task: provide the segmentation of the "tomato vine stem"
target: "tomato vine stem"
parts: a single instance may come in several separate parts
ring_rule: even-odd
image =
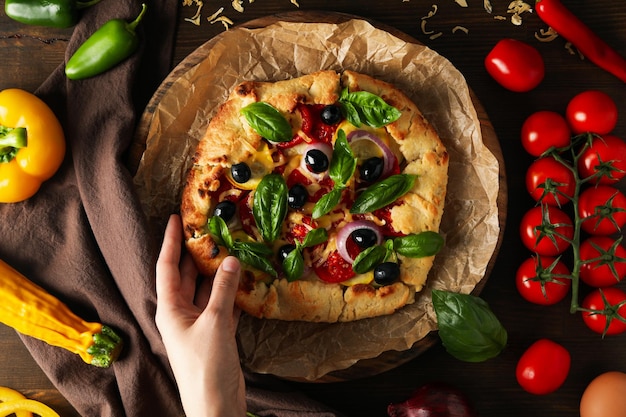
[[[580,218],[578,203],[580,192],[583,184],[595,176],[584,179],[580,177],[577,168],[579,158],[590,145],[593,135],[589,133],[573,137],[570,145],[564,148],[553,148],[546,153],[552,157],[572,172],[575,182],[574,192],[571,198],[574,221],[573,222],[574,229],[572,238],[570,242],[572,250],[573,262],[573,266],[570,278],[571,282],[572,294],[570,304],[570,313],[575,313],[581,311],[579,304],[579,294],[580,272],[583,262],[580,256],[580,240],[582,224],[584,219]],[[562,157],[562,154],[569,150],[572,159],[571,163]],[[577,152],[576,149],[584,139],[584,143]]]

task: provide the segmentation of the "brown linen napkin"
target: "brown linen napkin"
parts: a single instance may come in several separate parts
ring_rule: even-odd
[[[132,176],[124,164],[125,154],[132,140],[136,120],[151,95],[170,70],[178,0],[153,0],[138,30],[142,45],[139,51],[119,66],[97,77],[80,81],[67,81],[61,65],[36,92],[56,113],[64,127],[68,149],[63,165],[54,177],[45,183],[37,194],[26,202],[0,205],[0,257],[64,302],[82,318],[107,324],[118,330],[125,340],[124,355],[109,369],[101,369],[85,364],[78,356],[28,337],[21,338],[36,361],[60,391],[83,416],[98,417],[147,416],[180,417],[182,412],[176,387],[154,319],[155,307],[154,266],[160,243],[153,239],[132,184]],[[261,416],[336,416],[322,406],[283,389],[276,391],[274,379],[263,379],[260,384],[252,378],[248,388],[249,409]],[[103,1],[87,11],[75,29],[67,49],[67,57],[98,27],[111,18],[132,19],[139,13],[140,2]]]

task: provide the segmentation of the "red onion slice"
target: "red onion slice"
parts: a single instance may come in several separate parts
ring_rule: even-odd
[[[328,175],[328,171],[320,173],[316,173],[311,171],[306,164],[306,160],[305,155],[311,150],[319,150],[327,156],[329,164],[332,158],[333,149],[328,143],[322,142],[314,142],[307,145],[304,149],[300,162],[300,169],[303,174],[317,181],[319,181],[324,178]]]
[[[384,161],[383,172],[380,178],[384,178],[390,175],[395,165],[397,159],[395,155],[387,145],[377,136],[370,132],[363,130],[354,130],[347,135],[347,139],[350,144],[362,140],[368,140],[376,144],[381,149],[383,156],[383,163]]]
[[[377,225],[370,221],[364,220],[357,220],[347,224],[338,231],[337,236],[337,248],[338,252],[346,262],[353,263],[354,259],[350,255],[348,251],[347,240],[352,238],[351,237],[352,232],[359,229],[370,229],[376,234],[377,240],[377,246],[383,243],[383,237],[380,229]]]

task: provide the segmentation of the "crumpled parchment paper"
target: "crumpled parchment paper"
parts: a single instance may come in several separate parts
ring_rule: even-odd
[[[410,349],[437,326],[430,295],[431,287],[469,294],[483,278],[489,262],[496,249],[500,230],[497,202],[499,186],[499,168],[497,158],[484,146],[479,120],[464,78],[449,61],[425,46],[404,41],[358,18],[340,24],[279,22],[260,29],[235,28],[213,38],[183,61],[170,76],[147,111],[151,117],[144,129],[146,148],[134,180],[147,215],[156,224],[163,225],[171,212],[177,212],[181,190],[197,141],[201,138],[210,118],[235,85],[244,80],[275,80],[292,78],[322,69],[349,69],[368,74],[394,84],[411,98],[437,130],[450,155],[448,191],[441,230],[446,240],[446,246],[437,256],[425,290],[418,294],[416,302],[391,315],[348,323],[320,324],[256,319],[245,315],[241,318],[238,335],[242,365],[251,371],[295,379],[316,380],[334,371],[345,369],[365,359],[375,358],[385,351]]]

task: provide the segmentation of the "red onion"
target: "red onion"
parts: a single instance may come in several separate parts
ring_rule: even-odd
[[[333,149],[328,143],[322,142],[314,142],[307,145],[304,149],[300,163],[300,169],[303,174],[308,176],[318,181],[324,178],[328,175],[328,171],[320,173],[316,173],[311,171],[307,166],[305,157],[308,152],[315,149],[321,151],[327,156],[329,163],[332,158]]]
[[[414,392],[412,396],[404,402],[389,405],[387,411],[389,417],[479,417],[466,395],[457,388],[442,382],[432,382],[424,385]]]
[[[381,150],[383,155],[383,159],[384,165],[383,172],[381,176],[383,178],[387,177],[391,173],[393,169],[397,159],[395,155],[387,145],[377,136],[367,131],[363,130],[354,130],[347,135],[347,139],[349,143],[353,143],[362,140],[368,140],[376,144]]]
[[[337,236],[337,248],[338,252],[346,262],[352,263],[355,260],[350,255],[348,251],[347,240],[351,238],[350,235],[356,230],[365,228],[374,231],[377,237],[377,245],[382,244],[383,239],[382,234],[378,226],[371,221],[363,220],[358,220],[349,223],[339,230]]]

